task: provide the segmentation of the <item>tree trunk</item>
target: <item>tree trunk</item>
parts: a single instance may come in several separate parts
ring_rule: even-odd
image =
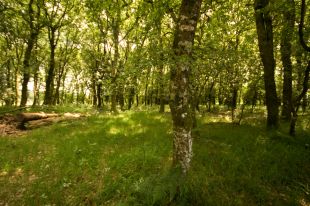
[[[235,116],[235,111],[237,107],[238,90],[238,89],[235,85],[232,90],[232,91],[231,106],[230,104],[231,108],[231,114],[232,122],[234,122]]]
[[[164,82],[164,60],[163,45],[162,32],[161,25],[161,21],[159,21],[158,24],[158,28],[159,42],[160,52],[159,59],[160,57],[159,64],[159,71],[158,76],[159,74],[159,94],[160,102],[159,100],[160,106],[159,112],[164,114],[165,110],[165,99]]]
[[[114,77],[113,79],[115,80],[112,80],[112,85],[113,85],[111,96],[111,112],[115,113],[116,114],[118,113],[117,108],[117,90],[115,81],[116,81]]]
[[[292,136],[295,136],[295,129],[298,116],[298,111],[301,104],[302,99],[305,97],[309,88],[309,80],[310,66],[310,62],[309,60],[306,68],[304,72],[304,77],[302,85],[302,90],[300,94],[296,98],[293,105],[293,115],[290,126],[290,130],[289,134]],[[299,40],[301,45],[305,51],[310,52],[310,48],[306,43],[305,39],[304,38],[303,28],[304,24],[304,18],[306,14],[306,4],[305,0],[302,0],[300,13],[301,13],[300,17],[299,30]]]
[[[92,93],[92,104],[95,108],[97,105],[97,97],[96,84],[96,80],[94,72],[93,71],[92,77],[92,81],[91,85],[92,91],[91,89]]]
[[[183,173],[185,174],[188,172],[193,154],[192,149],[192,130],[193,122],[190,105],[191,103],[191,86],[190,82],[192,58],[192,54],[195,32],[200,11],[202,0],[182,0],[179,15],[179,19],[175,30],[173,46],[175,64],[171,69],[171,83],[170,87],[171,93],[170,105],[173,123],[173,162],[176,167],[181,167]]]
[[[15,74],[15,80],[14,78],[15,82],[14,88],[15,90],[15,96],[14,101],[16,106],[18,105],[19,97],[19,71],[18,67],[16,67],[14,72]]]
[[[97,106],[100,110],[102,107],[102,103],[103,101],[101,96],[101,92],[102,88],[101,89],[102,83],[98,83],[97,88],[97,93],[96,91],[97,96],[96,100],[97,98],[97,102],[98,104]]]
[[[289,133],[291,136],[295,136],[296,130],[297,129],[295,129],[298,116],[298,111],[301,104],[301,100],[303,99],[306,94],[308,90],[309,86],[308,82],[309,82],[310,65],[310,61],[308,61],[308,64],[306,69],[304,73],[304,77],[302,90],[301,92],[294,102],[292,112],[293,112],[293,116],[290,123],[290,129]]]
[[[56,51],[55,35],[56,29],[52,28],[50,28],[49,31],[50,36],[49,34],[50,50],[50,59],[48,72],[46,80],[46,87],[44,99],[43,105],[51,105],[53,102],[53,97],[54,83],[54,79],[55,73],[54,75],[55,65],[55,49]]]
[[[112,65],[112,79],[111,86],[112,84],[111,103],[111,111],[116,114],[118,113],[117,109],[116,105],[117,107],[117,80],[119,61],[119,42],[120,22],[121,19],[120,14],[120,8],[118,8],[116,18],[113,18],[112,23],[113,37],[114,53],[114,57]]]
[[[39,93],[38,80],[39,72],[38,74],[39,70],[38,72],[39,68],[39,65],[34,72],[34,78],[33,76],[34,82],[33,91],[33,95],[34,97],[32,106],[36,106],[38,103],[39,99],[38,95]]]
[[[211,112],[212,98],[213,94],[212,96],[213,88],[215,83],[213,80],[209,89],[208,97],[207,102],[208,100],[208,112]]]
[[[35,14],[32,5],[33,7],[33,0],[30,0],[28,4],[28,11],[29,19],[28,23],[29,23],[30,34],[27,41],[27,45],[26,50],[24,55],[23,66],[23,72],[22,89],[20,106],[23,107],[26,105],[28,97],[28,84],[30,77],[30,70],[31,54],[36,41],[37,37],[39,33],[39,29],[35,28],[34,21],[34,14]]]
[[[7,65],[6,80],[6,88],[10,90],[11,91],[13,91],[11,79],[12,76],[11,71],[11,61],[12,60],[8,59],[6,65]],[[13,100],[12,96],[15,96],[11,94],[10,94],[8,98],[5,101],[5,105],[8,106],[12,106],[13,102]]]
[[[60,90],[62,79],[64,75],[64,73],[67,62],[66,58],[61,66],[60,66],[56,80],[56,85],[54,99],[53,104],[60,104]]]
[[[160,101],[159,99],[160,107],[159,112],[162,113],[166,112],[165,111],[165,96],[164,87],[163,66],[161,65],[159,69],[159,95]],[[159,61],[164,61],[163,59]]]
[[[118,94],[118,99],[121,111],[124,111],[124,107],[125,103],[123,91],[123,86],[119,86],[118,91],[119,89]]]
[[[148,92],[149,94],[148,89],[149,81],[150,71],[151,73],[150,68],[148,68],[147,73],[145,86],[144,95],[144,103],[146,107],[148,103]]]
[[[36,39],[39,33],[32,31],[28,40],[23,62],[23,75],[22,86],[21,99],[20,106],[23,107],[26,105],[28,97],[28,84],[30,77],[30,66],[31,56],[32,50],[35,44]]]
[[[130,110],[132,106],[135,93],[135,91],[134,87],[132,87],[129,89],[128,104],[128,110]]]
[[[139,95],[137,91],[136,96],[136,107],[140,106],[139,105]]]
[[[278,99],[276,90],[275,77],[275,62],[273,48],[273,34],[272,19],[270,15],[268,5],[269,7],[269,0],[255,0],[255,12],[256,26],[258,38],[258,42],[260,54],[263,63],[264,71],[265,95],[267,110],[267,128],[271,129],[272,128],[278,128]]]
[[[287,121],[290,121],[291,117],[292,107],[292,73],[291,48],[291,41],[293,36],[295,19],[295,4],[294,0],[288,0],[285,8],[286,8],[283,15],[284,15],[284,24],[282,29],[281,40],[281,57],[283,68],[283,91],[282,95],[283,97],[282,118]]]

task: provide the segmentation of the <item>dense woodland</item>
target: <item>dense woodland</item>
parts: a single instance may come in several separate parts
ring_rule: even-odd
[[[34,107],[42,105],[46,108],[61,105],[91,106],[100,112],[109,112],[116,115],[139,108],[156,108],[159,114],[171,113],[172,118],[173,154],[173,165],[181,168],[183,174],[188,174],[193,156],[192,148],[193,140],[203,132],[197,129],[197,115],[212,115],[222,109],[229,112],[230,122],[239,126],[245,112],[251,113],[255,119],[255,109],[265,108],[264,123],[269,132],[273,132],[284,125],[286,133],[295,136],[298,123],[298,116],[308,114],[309,107],[310,35],[310,13],[306,11],[310,6],[310,1],[304,0],[175,0],[1,0],[0,7],[0,103],[4,107]]]

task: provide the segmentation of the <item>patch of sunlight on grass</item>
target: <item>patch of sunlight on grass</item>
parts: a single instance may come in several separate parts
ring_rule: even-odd
[[[23,175],[23,169],[21,167],[17,167],[14,173],[15,176],[19,176]]]
[[[4,170],[3,169],[0,173],[0,177],[5,176],[8,174],[8,171]]]
[[[121,129],[116,127],[117,126],[111,126],[111,127],[108,132],[110,134],[115,135],[123,132],[122,131]]]
[[[231,117],[226,115],[220,115],[216,116],[206,116],[206,117],[202,119],[202,123],[208,123],[223,122],[231,122]]]

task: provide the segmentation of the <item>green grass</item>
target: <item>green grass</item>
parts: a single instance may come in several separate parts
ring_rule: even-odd
[[[171,170],[172,158],[172,140],[170,115],[153,112],[137,111],[122,113],[116,116],[106,114],[89,117],[83,120],[62,123],[34,130],[24,137],[0,137],[0,205],[154,205],[301,205],[310,202],[310,149],[305,145],[310,144],[310,133],[299,128],[297,137],[293,138],[288,136],[284,127],[277,131],[267,133],[261,120],[246,118],[241,126],[231,124],[223,117],[207,114],[199,118],[198,130],[200,134],[194,138],[194,156],[191,170],[186,178],[176,171]]]

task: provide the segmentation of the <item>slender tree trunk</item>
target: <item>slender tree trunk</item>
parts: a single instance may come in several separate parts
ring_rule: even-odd
[[[56,86],[55,91],[54,100],[53,104],[60,104],[61,100],[60,102],[60,90],[61,84],[64,74],[65,68],[67,63],[66,60],[67,62],[66,58],[63,63],[64,64],[60,66],[56,80]]]
[[[209,90],[208,99],[208,112],[211,112],[212,98],[212,93],[215,82],[213,80],[212,82]]]
[[[144,95],[144,102],[145,106],[147,106],[148,100],[148,95],[149,91],[148,90],[149,81],[150,71],[151,73],[150,68],[148,68],[147,73],[145,86]]]
[[[140,106],[139,105],[139,95],[140,94],[136,93],[136,107]]]
[[[291,117],[292,107],[292,69],[291,52],[292,54],[291,43],[292,39],[294,30],[295,16],[295,4],[294,0],[287,0],[286,7],[286,8],[283,15],[284,15],[284,24],[282,29],[281,40],[281,57],[283,68],[283,90],[282,95],[283,97],[282,118],[287,121],[290,121]]]
[[[302,85],[302,89],[301,93],[297,96],[293,104],[293,115],[290,126],[290,131],[289,133],[291,136],[295,136],[295,129],[298,116],[298,111],[301,104],[302,99],[306,96],[307,93],[309,88],[309,80],[310,66],[310,62],[309,60],[306,68],[304,72],[304,77]],[[304,0],[302,0],[301,8],[300,13],[301,13],[300,17],[299,30],[299,40],[301,45],[305,51],[310,52],[310,48],[307,44],[304,38],[303,28],[304,26],[304,18],[306,14],[306,1]]]
[[[91,85],[92,91],[92,100],[93,98],[92,103],[92,104],[95,108],[97,105],[97,97],[96,84],[96,80],[93,74],[92,77],[92,81]]]
[[[278,111],[279,113],[278,104],[278,99],[276,90],[275,77],[275,64],[273,42],[273,34],[272,19],[269,12],[269,0],[255,0],[255,15],[259,49],[261,58],[263,63],[264,71],[265,94],[267,110],[267,128],[271,129],[272,128],[278,128]]]
[[[125,103],[123,91],[124,89],[123,90],[123,85],[120,85],[118,88],[118,99],[121,111],[124,111],[124,105]]]
[[[297,129],[295,129],[298,116],[298,111],[301,104],[301,100],[303,99],[307,92],[309,88],[309,83],[308,85],[309,80],[310,66],[310,61],[308,61],[308,64],[306,69],[304,73],[304,77],[302,90],[298,97],[296,99],[293,105],[293,111],[292,109],[293,115],[290,124],[290,129],[289,133],[291,136],[295,136],[296,130]]]
[[[32,6],[34,1],[33,0],[29,0],[28,7],[29,22],[28,20],[30,30],[30,34],[27,41],[27,45],[26,50],[24,55],[23,66],[23,77],[22,84],[21,99],[20,106],[23,107],[26,105],[28,97],[28,83],[30,79],[30,74],[31,66],[30,66],[32,51],[39,33],[39,29],[35,28],[34,21],[34,16],[35,12]]]
[[[15,68],[14,73],[14,86],[15,94],[14,103],[17,107],[19,103],[20,92],[19,94],[20,75],[19,73],[20,71],[20,65],[22,65],[22,56],[24,53],[24,48],[22,45],[21,48],[17,47],[15,49],[16,57],[16,61],[17,61],[15,66],[13,67]],[[14,61],[13,62],[14,64]]]
[[[97,93],[96,91],[97,97],[97,99],[96,97],[98,105],[96,106],[100,109],[102,107],[102,103],[103,101],[101,96],[101,92],[102,88],[100,87],[102,87],[102,83],[98,83],[97,88]]]
[[[238,90],[238,89],[235,85],[232,90],[232,94],[231,105],[230,104],[231,108],[231,112],[232,122],[234,122],[235,116],[235,111],[237,107]]]
[[[23,107],[26,105],[28,97],[28,83],[30,79],[30,72],[31,66],[30,68],[31,55],[33,48],[35,44],[36,39],[39,33],[32,31],[27,43],[27,47],[25,53],[23,63],[23,77],[22,84],[21,99],[20,106]]]
[[[129,90],[128,103],[128,110],[130,110],[132,106],[134,98],[135,92],[135,90],[132,86]]]
[[[11,61],[12,60],[8,59],[6,65],[7,65],[6,68],[7,66],[6,77],[6,88],[10,90],[11,91],[10,93],[13,91],[12,87],[11,76],[12,78],[11,69]],[[8,106],[12,106],[13,102],[12,99],[13,101],[12,96],[14,95],[10,94],[9,96],[7,99],[6,101],[5,99],[5,105]]]
[[[178,22],[175,30],[173,46],[175,64],[171,69],[171,83],[170,87],[171,93],[170,105],[173,123],[173,159],[174,165],[181,168],[184,175],[188,172],[193,154],[192,149],[192,130],[193,122],[190,105],[191,103],[191,85],[190,81],[192,62],[192,54],[195,32],[202,2],[201,0],[182,0],[180,9]]]
[[[161,58],[160,62],[161,60],[159,71],[159,96],[160,100],[159,98],[160,107],[159,111],[160,113],[164,113],[165,111],[165,100],[164,83],[164,78],[163,74],[164,76],[163,69],[163,63],[164,59],[163,58],[163,54],[161,54]]]
[[[165,99],[164,82],[164,61],[163,44],[162,32],[161,25],[161,21],[159,21],[158,24],[158,30],[159,40],[160,54],[159,59],[159,73],[158,71],[159,79],[159,95],[160,101],[159,99],[160,107],[159,112],[162,113],[166,112],[165,111]]]
[[[19,71],[18,67],[16,67],[14,73],[15,71],[15,86],[14,84],[15,92],[15,103],[16,107],[18,105],[19,97]]]
[[[55,65],[55,55],[56,45],[55,40],[56,42],[55,35],[56,29],[52,28],[50,28],[49,30],[50,36],[49,34],[50,50],[50,59],[48,72],[46,80],[46,87],[44,99],[43,105],[51,105],[53,102],[54,82],[54,78],[55,74],[54,75]]]
[[[116,114],[118,113],[117,109],[116,105],[117,107],[117,80],[119,61],[119,41],[120,23],[120,11],[118,7],[117,13],[117,17],[113,19],[113,25],[112,27],[113,31],[113,35],[114,53],[114,58],[112,67],[112,80],[111,84],[112,84],[111,103],[111,111]]]
[[[39,100],[38,97],[38,92],[39,94],[38,87],[38,80],[39,72],[38,74],[39,70],[38,72],[39,68],[39,65],[34,72],[34,78],[33,76],[34,82],[33,91],[33,95],[34,97],[32,106],[36,106],[37,105]]]

